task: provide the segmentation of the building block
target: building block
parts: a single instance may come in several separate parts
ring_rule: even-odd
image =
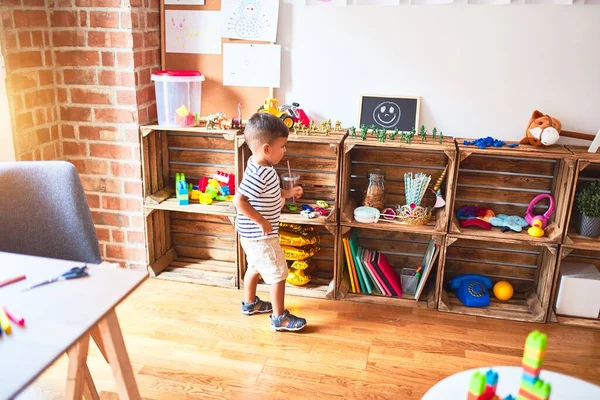
[[[218,189],[215,188],[211,186],[207,186],[205,193],[210,195],[211,197],[211,199],[215,199],[218,195]]]
[[[219,191],[222,196],[226,196],[230,195],[229,187],[227,186],[221,186],[219,189]]]
[[[486,382],[488,386],[494,387],[494,389],[496,388],[498,381],[498,373],[490,369],[486,373]]]
[[[541,367],[541,364],[542,366],[544,360],[542,359],[532,359],[524,357],[523,356],[522,363],[524,365],[526,365],[533,369]]]
[[[211,194],[207,193],[200,193],[199,196],[199,202],[202,204],[207,205],[209,205],[213,202]]]
[[[192,189],[190,196],[190,199],[195,200],[199,200],[199,197],[201,192],[198,190]]]
[[[533,330],[528,336],[525,344],[525,348],[529,348],[541,350],[545,350],[547,345],[547,335],[536,330]]]
[[[532,385],[535,384],[538,379],[538,376],[531,375],[526,372],[524,372],[522,376],[522,381]]]
[[[198,190],[204,193],[208,184],[208,178],[206,177],[202,177],[198,182]]]
[[[214,174],[213,179],[217,180],[227,186],[229,190],[229,194],[231,195],[235,194],[235,175],[230,173],[219,171],[218,171]]]
[[[543,359],[545,354],[545,349],[538,349],[529,347],[525,347],[524,353],[522,357],[536,360],[534,359]]]
[[[189,191],[188,186],[186,182],[184,173],[176,173],[176,184],[175,182],[176,190],[176,197],[179,205],[189,205]]]
[[[532,399],[537,400],[545,400],[549,398],[551,391],[551,385],[548,383],[538,379],[534,384],[530,384],[525,382],[521,382],[520,390],[518,391],[520,396],[524,391],[523,396],[526,393],[530,395]]]
[[[472,394],[476,396],[480,396],[484,393],[486,385],[486,378],[483,374],[478,371],[476,371],[471,378],[469,388],[469,394]]]
[[[518,400],[512,396],[513,395],[509,395],[507,396],[502,400]]]
[[[220,185],[219,181],[218,181],[214,179],[209,179],[208,182],[208,187],[210,187],[214,188],[218,190],[219,189],[221,185]]]
[[[539,376],[539,372],[541,371],[541,367],[535,368],[530,367],[524,364],[522,364],[523,371],[529,374],[529,375],[536,376],[536,377]]]

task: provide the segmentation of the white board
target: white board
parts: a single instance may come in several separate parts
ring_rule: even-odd
[[[220,17],[220,12],[213,11],[165,10],[165,17],[166,43],[166,53],[221,54]]]
[[[221,36],[227,38],[252,40],[272,42],[276,41],[279,7],[279,0],[221,0],[221,25],[222,29]]]
[[[224,86],[272,87],[276,88],[280,87],[281,46],[277,45],[245,44],[224,43],[223,48],[223,82]]]

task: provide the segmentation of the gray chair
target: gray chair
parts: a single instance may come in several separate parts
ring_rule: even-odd
[[[96,264],[101,262],[99,244],[89,208],[77,170],[72,164],[62,161],[48,161],[44,162],[0,162],[0,251]]]

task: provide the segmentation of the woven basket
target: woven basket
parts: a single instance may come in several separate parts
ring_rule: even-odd
[[[397,217],[400,222],[410,225],[424,225],[428,223],[431,219],[432,215],[432,207],[427,207],[415,206],[412,208],[408,205],[403,205],[398,207],[398,213]]]

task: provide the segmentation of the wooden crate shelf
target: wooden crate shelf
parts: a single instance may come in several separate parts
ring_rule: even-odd
[[[338,227],[334,225],[329,225],[325,226],[312,226],[318,232],[321,240],[317,245],[320,249],[315,256],[310,258],[310,266],[308,271],[311,276],[311,280],[308,284],[301,286],[295,286],[286,282],[286,295],[293,295],[305,297],[322,298],[334,298],[335,294],[335,287],[334,280],[336,264],[338,253],[337,237]],[[243,278],[247,269],[246,258],[240,245],[240,286],[243,287]],[[259,292],[268,292],[271,286],[263,283],[259,283],[257,289]]]
[[[570,195],[570,201],[568,202],[567,219],[566,226],[569,228],[565,235],[564,242],[567,245],[582,249],[600,249],[600,237],[591,238],[577,234],[577,226],[579,218],[579,214],[576,204],[576,194],[581,190],[582,186],[595,180],[600,180],[600,153],[588,153],[586,147],[566,146],[574,154],[577,159],[577,167],[575,172],[573,189]]]
[[[325,200],[330,206],[330,213],[326,216],[319,216],[313,219],[308,219],[300,215],[300,211],[292,212],[285,207],[282,211],[280,222],[315,225],[337,225],[339,211],[339,188],[342,145],[347,131],[333,131],[328,135],[316,132],[309,134],[300,134],[290,133],[286,147],[286,154],[280,163],[274,167],[279,175],[289,172],[286,165],[289,160],[292,172],[300,174],[300,182],[304,191],[303,199],[296,199],[297,205],[308,204],[316,208],[316,200]],[[238,161],[237,170],[238,183],[242,176],[251,153],[245,142],[244,136],[239,135],[237,139],[237,157]]]
[[[336,280],[338,284],[338,298],[351,301],[407,307],[437,309],[437,281],[438,262],[443,247],[444,235],[429,235],[421,233],[414,233],[394,231],[386,231],[375,229],[342,225],[338,239],[338,246],[340,250],[338,256]],[[342,238],[350,233],[351,229],[357,229],[360,246],[364,248],[383,252],[399,277],[401,277],[401,268],[415,268],[420,265],[429,243],[432,238],[439,247],[422,293],[418,301],[414,300],[416,296],[403,293],[402,297],[393,297],[376,294],[366,294],[352,293],[349,288],[348,268],[343,246]]]
[[[561,246],[560,256],[557,265],[557,271],[555,275],[554,289],[553,291],[551,313],[549,320],[560,324],[600,329],[600,317],[593,319],[574,316],[560,315],[556,314],[556,302],[560,280],[560,268],[563,262],[571,262],[593,264],[600,270],[600,245],[593,249],[585,249],[572,247],[569,245]]]
[[[446,233],[449,213],[453,192],[452,185],[456,162],[456,147],[452,138],[444,138],[441,144],[431,138],[426,142],[422,142],[420,138],[414,138],[412,143],[408,144],[399,139],[380,142],[375,137],[369,137],[364,141],[358,137],[347,137],[344,143],[344,151],[341,187],[341,211],[340,220],[343,225],[348,226],[389,231],[435,234]],[[448,169],[442,192],[446,203],[445,207],[435,210],[432,219],[428,224],[416,226],[395,222],[381,221],[375,224],[362,224],[353,219],[354,209],[362,202],[362,194],[368,185],[367,176],[369,170],[377,168],[385,173],[386,205],[395,209],[399,205],[405,204],[404,181],[404,174],[408,172],[422,172],[432,176],[431,187],[441,174],[447,164]],[[423,201],[423,206],[433,206],[436,196],[426,195]]]
[[[521,145],[515,148],[489,148],[481,149],[475,146],[464,146],[465,139],[457,139],[458,151],[458,167],[454,178],[456,190],[451,211],[449,232],[456,234],[474,235],[492,240],[496,238],[520,241],[535,241],[541,243],[561,243],[565,230],[565,222],[567,214],[568,200],[575,170],[575,158],[571,152],[563,146],[554,146],[543,149],[528,145]],[[521,232],[502,232],[501,228],[493,227],[490,231],[471,227],[465,228],[461,227],[455,213],[463,206],[489,207],[497,214],[515,215],[524,217],[530,201],[536,196],[543,193],[552,194],[556,203],[556,209],[549,224],[545,229],[545,235],[539,239],[529,236],[526,228]],[[548,201],[542,201],[534,210],[540,215],[548,209]]]
[[[238,287],[237,248],[237,238],[233,224],[235,219],[235,210],[231,202],[215,202],[210,205],[202,205],[190,199],[190,205],[180,206],[173,195],[175,173],[184,172],[189,183],[195,181],[204,176],[211,176],[218,170],[235,174],[235,138],[237,131],[208,130],[202,127],[184,128],[166,128],[159,126],[146,126],[141,128],[142,144],[142,166],[144,206],[148,269],[151,275],[158,278],[228,287]]]
[[[453,313],[532,322],[545,322],[548,314],[557,255],[557,246],[549,243],[524,243],[518,240],[504,238],[492,240],[475,236],[449,235],[446,239],[443,261],[440,269],[438,287],[440,291],[439,297],[438,310]],[[477,274],[489,277],[495,283],[501,280],[508,281],[514,287],[514,297],[508,301],[502,302],[495,299],[492,291],[490,290],[491,303],[488,307],[476,308],[464,306],[446,286],[451,279],[462,274]]]

